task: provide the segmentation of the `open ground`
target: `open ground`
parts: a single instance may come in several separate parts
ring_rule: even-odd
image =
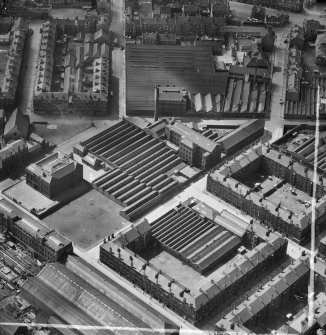
[[[119,215],[121,207],[98,192],[93,189],[79,198],[71,202],[54,213],[45,218],[44,221],[56,230],[63,234],[80,248],[86,250],[99,243],[103,238],[115,233],[126,226],[130,224]]]

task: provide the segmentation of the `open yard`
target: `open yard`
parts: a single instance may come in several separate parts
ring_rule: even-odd
[[[52,125],[40,124],[34,125],[34,130],[39,136],[43,137],[49,141],[50,145],[58,145],[70,139],[76,135],[84,131],[90,127],[90,121],[85,120],[85,122],[76,121],[75,123],[59,124]]]
[[[204,277],[202,276],[196,271],[176,258],[165,251],[163,251],[149,261],[152,264],[166,273],[177,281],[188,287],[194,288]]]
[[[79,198],[71,202],[43,220],[69,239],[81,249],[86,250],[96,245],[105,237],[120,230],[131,223],[124,219],[119,214],[121,207],[95,190],[91,190]]]

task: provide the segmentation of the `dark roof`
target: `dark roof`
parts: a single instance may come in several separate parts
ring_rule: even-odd
[[[50,311],[52,313],[61,317],[66,324],[84,326],[100,326],[100,324],[90,317],[87,314],[61,295],[54,289],[49,286],[39,278],[29,278],[23,285],[21,289],[23,298],[30,302],[36,307],[46,311]],[[84,335],[104,335],[113,334],[112,332],[101,330],[90,330],[92,329],[83,330],[81,327],[77,330]]]
[[[10,133],[10,131],[16,127],[21,133],[24,138],[26,138],[28,134],[29,126],[29,121],[27,117],[22,114],[22,112],[18,112],[18,111],[19,110],[15,109],[9,118],[5,126],[4,132],[4,136],[5,136]]]
[[[83,314],[79,312],[86,313],[87,317],[91,320],[90,325],[96,325],[105,326],[133,328],[133,334],[142,334],[142,328],[150,329],[143,321],[136,317],[105,295],[60,263],[55,263],[51,264],[47,264],[45,268],[40,272],[37,278],[32,279],[39,280],[46,285],[49,289],[55,291],[57,295],[61,299],[63,307],[69,306],[78,316]],[[53,314],[63,318],[62,313],[51,307]],[[52,297],[42,297],[41,304],[47,304],[47,300],[52,300]],[[33,288],[35,290],[35,282]],[[26,289],[24,283],[23,288]],[[111,332],[106,333],[111,335]]]
[[[154,329],[164,327],[165,329],[178,328],[169,318],[159,312],[154,308],[146,303],[141,298],[134,295],[123,286],[121,286],[112,279],[104,274],[81,258],[77,256],[68,255],[66,266],[80,277],[86,281],[92,283],[92,285],[100,291],[104,289],[104,293],[117,303],[126,309],[136,317],[140,318],[146,323]]]
[[[231,65],[229,70],[229,74],[232,75],[243,75],[248,74],[252,76],[255,76],[265,78],[270,78],[270,76],[268,70],[257,68],[244,67],[240,66],[235,66]]]
[[[245,123],[239,127],[225,136],[224,136],[217,142],[222,145],[224,150],[228,150],[234,146],[241,142],[257,131],[263,128],[265,124],[265,120],[261,119],[254,119],[256,120],[251,120]]]
[[[227,73],[215,73],[211,48],[207,46],[189,46],[167,45],[127,45],[126,52],[127,62],[127,111],[154,111],[154,88],[158,85],[165,86],[169,85],[173,86],[182,87],[188,92],[195,94],[199,92],[203,94],[225,94],[227,83]]]

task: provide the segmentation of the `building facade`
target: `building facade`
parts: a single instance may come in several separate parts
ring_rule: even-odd
[[[37,190],[39,192],[51,199],[68,189],[79,185],[83,178],[83,170],[82,165],[73,161],[72,159],[60,152],[56,152],[51,155],[37,162],[30,165],[26,168],[26,184]]]
[[[282,308],[288,300],[294,294],[295,290],[302,290],[306,292],[307,288],[309,273],[309,261],[308,256],[302,256],[287,267],[281,273],[274,277],[272,277],[268,283],[258,288],[257,292],[252,295],[244,302],[237,306],[220,321],[216,325],[216,331],[222,332],[227,335],[229,331],[239,333],[237,332],[254,333],[249,329],[256,326],[258,322],[263,322],[264,319],[272,317],[276,311]]]
[[[0,176],[4,177],[13,172],[16,168],[28,160],[28,147],[23,140],[17,140],[12,142],[11,142],[4,147],[0,151]]]
[[[313,170],[303,166],[299,162],[295,162],[291,157],[285,156],[275,150],[265,146],[259,145],[240,155],[221,167],[213,173],[208,175],[207,182],[207,190],[217,196],[255,218],[259,220],[265,225],[279,231],[295,241],[299,243],[310,237],[309,235],[311,220],[311,207],[308,201],[302,201],[301,210],[292,211],[282,204],[282,197],[277,200],[270,201],[269,196],[275,191],[286,183],[293,189],[297,189],[307,194],[308,198],[312,196],[313,188]],[[316,224],[320,224],[325,221],[326,213],[326,192],[325,188],[326,182],[325,178],[319,174],[316,186],[317,205]],[[278,180],[276,185],[257,192],[255,187],[251,187],[243,183],[244,178],[262,172],[271,177],[275,176]]]
[[[277,2],[273,0],[244,0],[240,1],[248,4],[259,5],[261,5],[259,6],[274,8],[282,10],[287,10],[295,12],[301,12],[303,8],[303,0],[292,0],[288,1],[284,0],[278,1]]]
[[[60,234],[49,228],[41,221],[31,217],[10,202],[3,198],[0,198],[0,224],[11,237],[18,243],[34,258],[44,261],[54,262],[59,260],[72,252],[72,243]]]
[[[153,238],[148,223],[142,222],[141,224],[130,228],[123,235],[110,238],[100,246],[100,261],[143,290],[163,304],[192,323],[196,324],[235,294],[241,288],[245,286],[259,273],[275,262],[279,261],[286,253],[287,241],[276,234],[272,233],[265,237],[264,241],[245,254],[231,259],[223,272],[217,271],[202,281],[199,289],[185,286],[171,277],[168,273],[159,269],[139,256],[137,252],[145,247]]]
[[[167,125],[166,130],[168,140],[179,147],[179,156],[184,160],[190,164],[198,167],[204,170],[209,168],[219,163],[221,156],[221,152],[222,150],[220,145],[202,135],[194,130],[189,128],[181,123],[177,122],[173,124]]]
[[[186,113],[188,105],[189,100],[187,96],[187,92],[183,89],[178,87],[163,86],[159,86],[155,88],[155,118],[157,119],[160,115],[164,116],[165,115],[181,115]]]

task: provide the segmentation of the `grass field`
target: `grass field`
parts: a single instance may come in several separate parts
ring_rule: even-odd
[[[79,198],[71,202],[54,213],[45,218],[44,221],[50,225],[73,242],[80,248],[84,250],[89,249],[97,244],[110,234],[115,233],[131,223],[124,219],[119,214],[121,207],[95,190],[92,190]]]

